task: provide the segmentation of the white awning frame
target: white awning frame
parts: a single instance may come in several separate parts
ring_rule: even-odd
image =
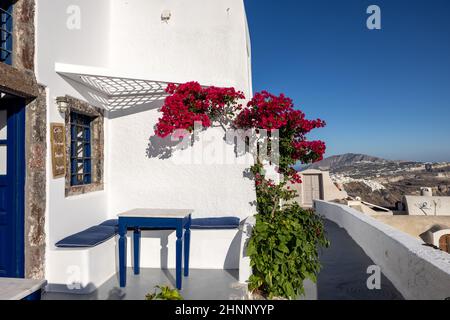
[[[126,74],[117,75],[112,73],[107,69],[87,66],[55,63],[55,71],[64,78],[82,95],[90,102],[109,111],[117,111],[147,104],[159,100],[163,100],[168,94],[165,92],[166,86],[173,81],[161,80],[149,80],[142,76]]]

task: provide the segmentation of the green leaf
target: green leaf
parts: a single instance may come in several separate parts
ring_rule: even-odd
[[[166,286],[155,286],[155,292],[152,294],[147,294],[145,298],[147,300],[183,300],[183,298],[180,294],[177,289],[171,289],[170,287]],[[157,293],[158,289],[161,292]]]
[[[323,233],[317,236],[316,229],[323,230],[323,223],[321,218],[312,212],[303,209],[297,204],[287,205],[276,210],[276,214],[272,217],[273,200],[275,196],[281,194],[282,190],[278,188],[267,188],[262,192],[258,191],[258,213],[255,217],[256,224],[247,248],[247,252],[250,256],[253,273],[249,280],[249,289],[259,291],[270,298],[280,296],[291,299],[295,298],[300,294],[304,294],[303,281],[307,278],[317,282],[317,273],[320,269],[318,250],[321,246],[325,246],[328,242]]]

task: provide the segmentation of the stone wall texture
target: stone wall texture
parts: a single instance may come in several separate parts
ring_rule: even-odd
[[[65,96],[64,98],[68,105],[68,110],[65,114],[66,142],[66,163],[65,192],[66,197],[88,193],[103,190],[104,188],[104,130],[104,111],[85,102],[70,96]],[[92,135],[91,142],[92,155],[91,159],[92,163],[92,183],[87,185],[75,186],[71,186],[71,139],[71,133],[70,116],[71,112],[78,112],[92,117]]]
[[[45,242],[45,221],[46,199],[46,152],[47,148],[46,141],[46,93],[45,88],[39,86],[39,95],[27,105],[26,112],[26,164],[27,170],[26,174],[25,197],[25,272],[26,278],[40,279],[44,278]]]
[[[13,36],[13,50],[14,54],[13,59],[13,66],[20,70],[27,70],[34,71],[35,43],[35,27],[34,23],[35,11],[35,0],[18,0],[14,5],[13,19],[14,23]]]
[[[26,138],[26,171],[25,194],[25,240],[25,278],[44,278],[45,242],[46,180],[46,93],[45,88],[37,84],[34,69],[35,45],[35,25],[34,21],[35,11],[35,0],[15,0],[13,14],[14,25],[13,30],[13,49],[12,66],[0,63],[0,91],[24,98],[26,102],[26,126],[25,130]]]

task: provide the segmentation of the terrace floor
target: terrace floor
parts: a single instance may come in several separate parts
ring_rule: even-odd
[[[365,299],[370,300],[389,299],[403,299],[401,295],[383,274],[381,278],[381,290],[369,290],[366,284],[368,276],[366,267],[375,264],[351,238],[344,229],[340,228],[333,222],[326,220],[325,225],[328,237],[331,243],[330,247],[321,251],[321,260],[323,267],[319,275],[317,285],[308,281],[305,283],[306,295],[303,299],[314,300],[325,300],[329,299],[344,300],[352,300]],[[130,268],[128,270],[127,287],[122,289],[118,285],[118,276],[114,276],[94,292],[88,295],[80,295],[64,293],[45,293],[42,299],[51,300],[104,300],[108,299],[117,300],[143,300],[146,294],[152,291],[155,285],[167,285],[174,286],[174,270],[141,269],[141,275],[135,276]],[[238,270],[206,270],[192,269],[189,277],[183,279],[183,289],[181,293],[185,299],[194,300],[200,299],[215,300],[242,299],[245,294],[244,288],[237,280]]]
[[[328,249],[323,249],[320,258],[322,265],[322,269],[318,276],[316,287],[318,300],[396,300],[403,299],[402,296],[388,279],[381,273],[380,289],[369,290],[367,287],[367,280],[370,274],[367,274],[367,268],[375,263],[365,254],[362,249],[348,234],[345,229],[341,228],[333,222],[325,219],[325,228],[331,245]]]

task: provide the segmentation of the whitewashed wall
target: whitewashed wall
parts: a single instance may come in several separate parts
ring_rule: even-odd
[[[247,25],[244,7],[242,0],[222,0],[218,1],[196,0],[185,1],[181,0],[113,0],[111,4],[112,15],[111,34],[111,66],[119,71],[136,72],[148,74],[149,79],[169,79],[175,82],[182,82],[196,80],[205,85],[209,84],[234,86],[246,92],[247,96],[251,96],[250,49],[250,44],[247,38]],[[170,11],[171,17],[167,23],[161,21],[161,13],[166,10]]]
[[[441,300],[450,297],[450,255],[444,252],[429,247],[423,246],[423,242],[411,236],[344,205],[316,200],[315,205],[317,213],[336,223],[345,230],[374,262],[380,267],[382,272],[393,284],[405,299],[434,299]]]
[[[158,0],[154,1],[138,0],[130,1],[118,0],[113,2],[111,32],[112,38],[111,65],[120,70],[133,73],[146,74],[149,79],[166,79],[174,82],[197,81],[218,86],[233,86],[250,96],[252,92],[251,86],[249,58],[250,50],[246,32],[247,24],[242,0],[211,1],[193,0],[188,2],[179,0]],[[234,158],[234,147],[223,142],[224,132],[221,128],[207,130],[202,136],[202,141],[210,144],[204,148],[198,143],[184,153],[195,151],[198,156],[204,153],[209,158],[194,164],[179,164],[171,157],[162,160],[158,149],[159,139],[149,140],[154,133],[154,127],[161,115],[158,110],[162,103],[154,103],[135,113],[130,109],[124,112],[125,116],[116,113],[111,117],[109,141],[110,145],[109,174],[110,178],[109,211],[111,215],[134,207],[193,208],[196,216],[238,216],[243,218],[254,213],[254,209],[250,204],[255,198],[253,182],[242,175],[248,165],[223,164],[224,160]],[[171,18],[167,23],[160,20],[163,10],[170,10]],[[182,152],[177,152],[176,156],[183,156]]]
[[[48,123],[55,122],[64,123],[64,119],[57,109],[53,98],[68,94],[82,99],[82,95],[70,85],[55,72],[55,62],[107,66],[109,62],[109,48],[110,0],[91,1],[87,0],[37,0],[37,6],[36,23],[37,27],[36,42],[37,40],[36,65],[37,79],[39,83],[46,86],[48,91]],[[65,198],[65,178],[53,179],[51,169],[50,141],[48,141],[47,155],[48,163],[47,174],[48,178],[47,185],[48,189],[47,198],[47,214],[46,221],[47,225],[48,249],[51,250],[55,242],[66,236],[98,223],[107,218],[107,192],[103,191],[80,196]],[[78,6],[81,10],[81,22],[80,29],[71,30],[67,28],[67,21],[70,16],[67,9],[74,5]]]
[[[405,196],[403,201],[406,206],[406,208],[408,215],[423,216],[450,216],[450,197],[428,196]]]
[[[188,2],[180,0],[94,0],[37,0],[37,35],[36,70],[38,82],[46,86],[48,91],[48,123],[65,121],[56,108],[53,98],[66,94],[82,99],[88,98],[80,85],[63,78],[55,72],[55,63],[62,63],[106,68],[111,74],[144,75],[148,79],[181,82],[195,80],[205,85],[232,86],[245,92],[247,98],[252,96],[249,34],[242,0],[192,0]],[[157,151],[147,152],[155,146],[148,143],[160,114],[157,109],[162,105],[160,101],[133,109],[107,114],[105,121],[105,191],[65,198],[64,179],[52,179],[49,147],[47,156],[48,182],[46,223],[47,243],[46,278],[51,282],[63,283],[69,266],[79,266],[84,279],[96,279],[98,285],[111,274],[111,270],[100,271],[92,265],[96,259],[78,259],[78,250],[73,256],[69,250],[58,250],[53,246],[59,239],[113,217],[121,211],[137,207],[193,208],[196,216],[237,216],[244,218],[254,213],[255,192],[253,182],[245,177],[244,171],[251,164],[222,163],[224,159],[234,159],[234,148],[223,141],[224,131],[219,127],[200,134],[203,138],[192,147],[204,155],[206,163],[180,164],[170,159],[160,159]],[[230,233],[219,247],[212,241],[210,247],[204,245],[215,234],[200,232],[197,241],[204,252],[193,255],[192,265],[198,267],[223,267],[238,268],[239,247],[231,244],[236,235]],[[73,11],[67,10],[75,5],[80,9],[81,29],[70,30],[66,25]],[[167,23],[161,21],[162,10],[170,10],[172,17]],[[217,261],[208,264],[208,250],[213,250]],[[159,265],[144,263],[152,257],[143,256],[143,267]],[[169,240],[168,249],[174,249],[173,242]],[[187,151],[176,154],[183,157]]]

